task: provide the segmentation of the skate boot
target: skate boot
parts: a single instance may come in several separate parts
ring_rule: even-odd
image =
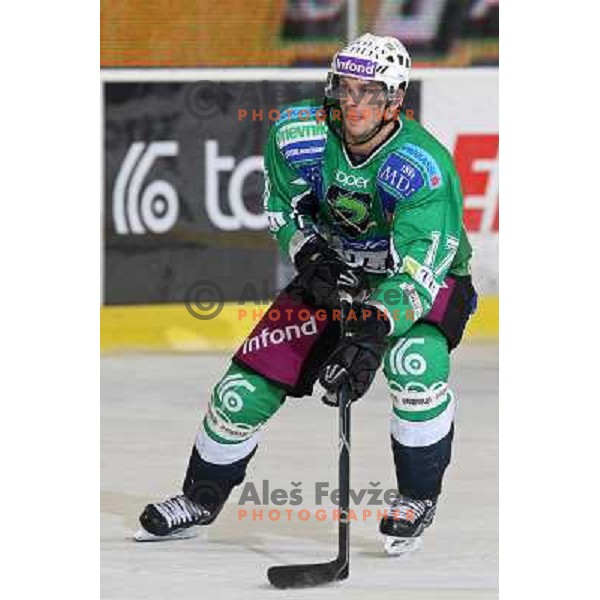
[[[384,536],[384,549],[390,555],[400,555],[417,550],[421,544],[421,536],[425,528],[432,523],[436,508],[436,500],[424,499],[413,499],[406,496],[400,495],[390,505],[380,523],[380,531]]]
[[[204,507],[193,502],[183,495],[179,495],[160,502],[147,505],[139,518],[142,528],[135,533],[134,537],[135,541],[161,541],[190,538],[198,535],[198,526],[210,523],[214,519],[211,511]]]

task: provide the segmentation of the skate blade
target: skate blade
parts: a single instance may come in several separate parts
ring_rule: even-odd
[[[412,553],[416,551],[421,547],[422,541],[421,537],[409,538],[405,538],[390,536],[385,536],[384,543],[384,551],[390,556],[399,556]]]
[[[145,529],[141,528],[134,534],[133,539],[138,542],[157,542],[177,540],[193,538],[198,536],[198,526],[196,526],[180,530],[165,536],[157,536],[146,531]]]

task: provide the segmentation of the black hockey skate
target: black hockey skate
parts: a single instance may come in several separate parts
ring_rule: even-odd
[[[198,526],[210,523],[214,516],[212,512],[206,508],[193,502],[183,495],[179,495],[161,502],[147,505],[139,518],[142,527],[134,536],[135,541],[161,541],[190,538],[198,535]]]
[[[413,499],[406,496],[400,495],[390,505],[380,523],[380,531],[384,536],[384,549],[390,555],[400,555],[417,550],[421,544],[421,536],[425,528],[432,523],[436,508],[436,500],[424,499]]]

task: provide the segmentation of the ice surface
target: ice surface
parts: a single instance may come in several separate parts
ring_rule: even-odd
[[[270,423],[248,473],[247,481],[253,481],[260,494],[263,480],[268,479],[270,487],[291,490],[291,481],[302,481],[303,506],[264,506],[262,521],[238,518],[238,509],[261,509],[252,505],[238,506],[241,488],[237,488],[219,519],[196,539],[142,544],[130,541],[143,505],[178,492],[199,421],[208,403],[211,387],[228,365],[227,355],[154,354],[112,355],[101,358],[102,385],[101,544],[101,598],[124,599],[283,598],[404,598],[412,600],[464,600],[498,598],[498,366],[497,345],[465,345],[453,354],[452,384],[459,401],[453,460],[447,474],[434,525],[426,533],[421,551],[409,557],[389,558],[383,554],[375,516],[362,521],[360,510],[373,508],[364,501],[358,508],[359,521],[352,523],[350,578],[342,583],[319,589],[282,591],[269,587],[265,572],[270,565],[331,560],[335,556],[337,544],[336,524],[330,519],[318,522],[313,515],[318,507],[331,511],[331,503],[315,506],[314,481],[331,481],[330,489],[337,487],[337,412],[322,405],[317,397],[288,400]],[[351,484],[355,490],[372,487],[368,482],[381,482],[380,488],[393,488],[393,466],[388,433],[390,402],[382,375],[367,396],[353,406]],[[282,509],[280,521],[269,521],[267,511],[276,508]],[[296,512],[303,507],[311,511],[311,519],[301,522]],[[288,522],[284,509],[296,510]]]

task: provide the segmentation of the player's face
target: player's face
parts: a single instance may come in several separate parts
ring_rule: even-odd
[[[344,129],[349,141],[358,140],[367,136],[380,124],[385,106],[384,86],[379,82],[373,82],[347,77],[340,77],[340,106],[342,113]]]

